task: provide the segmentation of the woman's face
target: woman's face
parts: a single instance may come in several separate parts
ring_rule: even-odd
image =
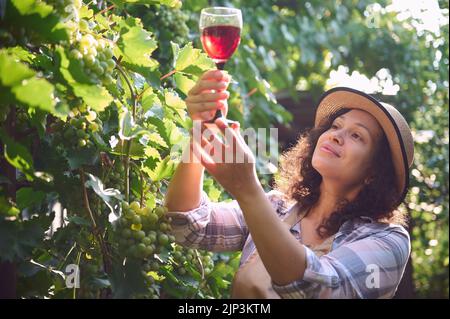
[[[377,144],[383,133],[381,128],[375,118],[365,111],[354,109],[336,118],[332,123],[331,127],[320,136],[315,148],[312,159],[312,165],[321,175],[325,179],[332,180],[345,187],[352,187],[360,185],[364,182],[365,178],[369,176],[372,160],[376,152]]]

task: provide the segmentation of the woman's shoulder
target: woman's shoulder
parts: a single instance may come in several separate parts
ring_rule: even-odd
[[[351,221],[344,223],[341,227],[337,235],[346,235],[347,240],[356,239],[360,239],[369,237],[374,238],[378,238],[388,236],[399,236],[409,241],[410,237],[408,232],[404,226],[399,224],[377,221],[369,217],[362,216]]]

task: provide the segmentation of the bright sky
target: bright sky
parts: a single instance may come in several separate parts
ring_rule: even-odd
[[[419,33],[424,30],[430,31],[438,35],[439,33],[440,26],[448,24],[448,21],[441,11],[437,0],[392,0],[392,4],[385,9],[389,12],[395,11],[398,12],[398,19],[403,20],[412,17],[419,21],[414,25]]]
[[[415,19],[413,25],[419,34],[425,30],[430,31],[438,35],[440,26],[448,24],[448,20],[442,13],[438,5],[438,0],[392,0],[392,4],[383,9],[378,3],[376,3],[368,7],[368,16],[378,14],[382,14],[387,11],[390,12],[398,12],[398,19],[401,21],[411,17]],[[394,95],[399,91],[399,86],[393,82],[391,75],[387,69],[383,69],[379,70],[375,77],[371,79],[358,72],[348,73],[348,68],[342,65],[336,70],[331,71],[330,77],[327,81],[327,88],[339,86],[345,86],[354,88],[370,94],[376,92],[380,92],[385,95]]]

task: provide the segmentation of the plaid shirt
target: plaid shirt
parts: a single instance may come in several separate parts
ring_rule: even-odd
[[[402,277],[410,252],[410,241],[408,233],[404,228],[398,225],[375,222],[370,217],[361,217],[356,220],[348,221],[341,226],[334,238],[330,252],[320,257],[316,256],[312,250],[305,246],[307,267],[302,278],[286,285],[278,285],[272,282],[272,286],[281,298],[392,298]],[[217,252],[242,250],[241,265],[249,258],[256,248],[249,232],[241,209],[236,201],[215,203],[211,202],[204,191],[198,208],[185,212],[169,212],[168,215],[172,217],[172,229],[177,241],[182,245]],[[290,212],[294,205],[287,208],[279,193],[271,190],[267,195],[279,217],[283,218]],[[300,241],[300,233],[299,222],[289,230]]]

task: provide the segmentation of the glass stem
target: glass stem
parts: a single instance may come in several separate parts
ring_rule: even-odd
[[[214,121],[218,118],[224,117],[223,116],[222,111],[219,109],[217,109],[215,114],[213,118],[211,120],[204,122],[207,123],[214,123]],[[224,70],[225,64],[227,62],[217,62],[216,65],[217,69],[220,70]]]
[[[217,69],[222,70],[224,70],[225,64],[227,62],[217,62],[216,65]]]

